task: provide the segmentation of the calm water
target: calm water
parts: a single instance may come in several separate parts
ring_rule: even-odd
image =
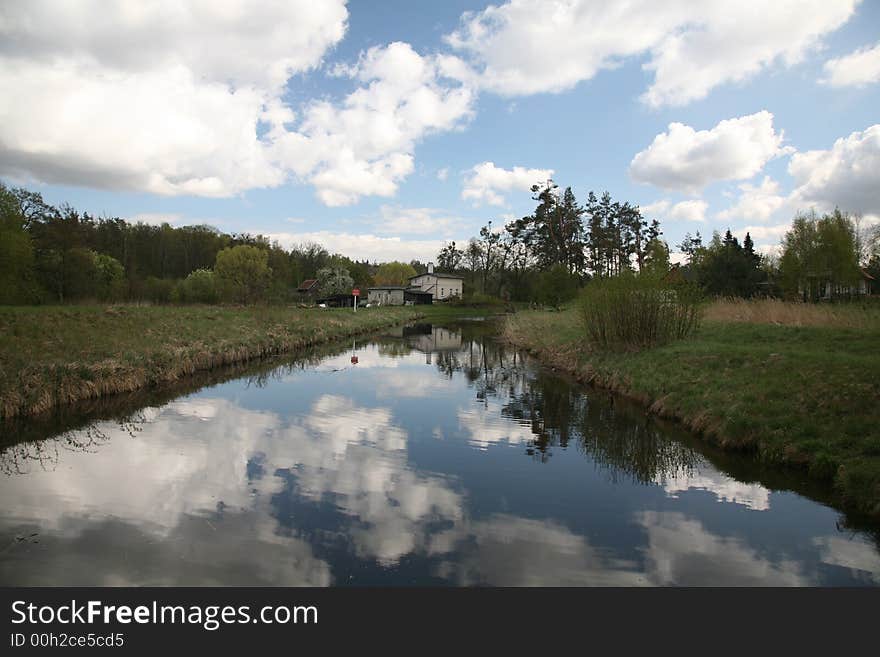
[[[714,454],[685,433],[604,392],[583,389],[493,340],[490,323],[471,322],[453,326],[416,326],[293,361],[213,374],[163,397],[118,399],[42,426],[29,423],[6,427],[6,444],[0,456],[0,584],[199,585],[880,585],[878,528],[860,526],[819,501],[824,494],[789,476],[762,471],[747,459]]]

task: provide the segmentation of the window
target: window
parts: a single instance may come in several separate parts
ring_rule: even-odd
[[[441,297],[445,296],[445,288],[441,288]]]

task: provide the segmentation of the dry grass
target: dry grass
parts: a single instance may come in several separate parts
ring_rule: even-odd
[[[0,417],[37,414],[75,402],[176,382],[197,372],[231,364],[248,362],[412,320],[423,313],[409,308],[385,308],[353,313],[342,310],[299,309],[280,307],[237,308],[208,306],[156,307],[124,306],[60,306],[56,307],[0,307]]]
[[[741,299],[724,299],[715,301],[706,308],[705,318],[708,321],[735,323],[769,324],[785,326],[867,329],[880,328],[880,307],[856,304],[819,304],[783,301],[776,299],[747,300]]]

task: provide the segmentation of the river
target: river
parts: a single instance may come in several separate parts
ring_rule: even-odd
[[[765,469],[746,456],[717,453],[686,432],[605,391],[584,388],[496,340],[493,322],[475,320],[446,325],[416,325],[297,356],[203,375],[174,389],[141,393],[71,409],[52,417],[6,424],[0,459],[0,583],[7,585],[457,585],[879,585],[880,581],[880,530],[835,511],[824,492],[798,476]]]

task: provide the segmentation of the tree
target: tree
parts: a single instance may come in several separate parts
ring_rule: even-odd
[[[394,261],[380,265],[373,278],[377,286],[403,286],[408,284],[409,278],[414,276],[418,273],[410,264]]]
[[[272,272],[268,265],[268,251],[255,246],[245,245],[239,245],[221,250],[217,255],[214,271],[224,297],[243,303],[253,303],[263,299],[269,285]]]
[[[728,229],[722,239],[716,232],[709,246],[703,254],[697,269],[699,280],[706,292],[712,295],[723,296],[751,297],[757,292],[759,283],[764,275],[760,268],[761,260],[754,252],[750,237],[747,233],[748,248],[744,248]]]
[[[93,258],[96,275],[98,298],[103,301],[119,301],[123,297],[125,290],[125,273],[122,264],[114,257],[104,254],[94,253]]]
[[[437,263],[438,270],[447,273],[455,273],[461,266],[464,259],[464,252],[456,247],[455,241],[451,241],[443,246],[437,255]]]
[[[34,250],[30,235],[26,229],[27,220],[19,204],[19,200],[15,193],[0,183],[0,304],[20,304],[33,302],[37,293],[34,277]]]
[[[189,274],[186,278],[177,285],[173,297],[176,302],[183,303],[202,303],[207,304],[216,303],[219,299],[215,274],[211,269],[197,269]]]
[[[340,267],[325,267],[317,272],[317,276],[320,293],[323,296],[330,296],[338,294],[350,294],[354,286],[354,281],[347,269]]]
[[[572,299],[576,296],[579,288],[579,279],[575,274],[571,274],[565,264],[557,263],[539,275],[538,279],[537,300],[544,304],[558,309],[563,303]]]
[[[855,285],[859,277],[858,248],[854,223],[848,216],[836,209],[833,213],[818,217],[815,212],[797,215],[783,240],[780,271],[784,288],[790,293],[801,291],[805,297],[814,299],[824,296],[829,284],[833,295],[839,287]]]
[[[640,267],[640,273],[642,272],[654,275],[662,275],[669,271],[670,267],[669,248],[666,242],[657,238],[653,238],[646,243]]]

